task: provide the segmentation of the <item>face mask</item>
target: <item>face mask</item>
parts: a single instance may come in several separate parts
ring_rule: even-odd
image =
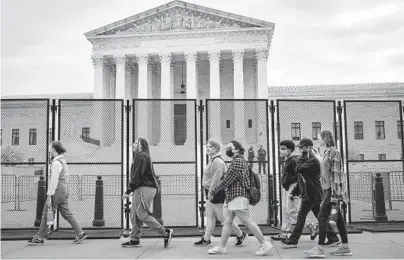
[[[233,157],[234,153],[235,152],[233,152],[231,147],[229,147],[228,149],[227,147],[226,154],[228,157]]]

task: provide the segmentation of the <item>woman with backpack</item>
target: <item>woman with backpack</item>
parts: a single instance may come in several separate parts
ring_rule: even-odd
[[[328,240],[326,244],[325,239],[327,230],[326,226],[332,209],[336,209],[336,213],[338,216],[336,223],[343,244],[336,250],[330,253],[331,255],[338,256],[352,256],[352,252],[348,244],[348,237],[345,222],[340,210],[338,208],[340,200],[347,202],[348,200],[347,185],[347,177],[342,168],[342,160],[339,152],[335,147],[335,141],[333,134],[330,130],[322,130],[320,133],[320,140],[321,146],[326,147],[322,156],[316,155],[321,165],[321,183],[323,191],[323,195],[318,218],[319,220],[319,238],[318,245],[305,253],[307,257],[324,258],[325,256],[323,248],[326,245],[337,245],[341,243],[337,237],[331,244]]]
[[[206,152],[209,157],[209,161],[208,165],[204,168],[203,177],[203,181],[202,185],[205,190],[206,195],[219,184],[223,176],[227,169],[227,166],[220,153],[220,143],[212,139],[207,142],[206,147]],[[216,195],[211,201],[207,200],[206,203],[206,209],[207,221],[205,233],[203,237],[198,241],[193,244],[196,246],[201,246],[210,245],[211,241],[210,239],[215,228],[216,220],[215,216],[223,224],[224,219],[223,214],[223,205],[225,198],[225,194],[224,190],[222,190],[216,194]],[[241,230],[237,224],[233,220],[232,227],[237,236],[237,241],[235,246],[241,246],[244,241],[248,236],[243,232]]]
[[[232,224],[236,215],[242,222],[257,239],[260,243],[260,247],[256,254],[258,256],[268,255],[273,248],[272,244],[265,240],[263,235],[259,227],[252,219],[249,209],[249,205],[251,197],[250,192],[252,187],[250,182],[250,171],[247,163],[243,157],[245,150],[238,141],[231,141],[228,145],[226,151],[227,156],[233,159],[222,182],[209,193],[208,199],[212,200],[216,194],[222,190],[226,190],[225,203],[223,207],[223,214],[225,218],[221,236],[221,240],[220,245],[208,250],[209,254],[227,254],[226,245],[231,233]]]

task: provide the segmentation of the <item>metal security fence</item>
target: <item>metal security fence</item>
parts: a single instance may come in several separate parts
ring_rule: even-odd
[[[196,100],[191,100],[173,99],[167,100],[161,99],[157,100],[151,99],[135,99],[133,102],[133,114],[132,143],[139,137],[146,139],[148,141],[150,153],[156,175],[160,177],[162,189],[161,200],[163,221],[166,226],[171,226],[198,227],[198,220],[197,165],[197,119]]]
[[[94,99],[86,100],[74,100],[60,99],[58,106],[58,135],[67,150],[65,157],[68,163],[70,175],[74,176],[70,183],[71,194],[72,198],[78,197],[69,201],[69,205],[75,216],[83,228],[123,228],[122,202],[121,198],[123,191],[123,159],[124,127],[123,100],[98,100]],[[59,228],[72,228],[62,217],[58,216]],[[103,194],[96,196],[97,180],[102,180]]]
[[[271,184],[272,179],[267,176],[272,176],[272,172],[269,171],[269,127],[268,100],[238,100],[234,99],[228,100],[224,100],[206,99],[206,129],[206,138],[205,143],[210,139],[217,140],[221,145],[221,152],[223,157],[226,162],[230,162],[231,158],[227,157],[225,152],[226,146],[230,141],[235,140],[239,141],[245,149],[244,156],[253,171],[261,176],[261,185],[262,201],[251,209],[253,219],[259,224],[270,224],[274,216],[274,213],[271,206],[272,202]],[[203,152],[205,160],[201,160],[207,162],[208,159],[205,152]]]
[[[279,150],[278,145],[281,141],[286,139],[294,141],[296,145],[296,147],[294,154],[300,154],[300,151],[297,146],[301,139],[306,138],[310,138],[314,144],[313,148],[319,150],[320,148],[320,142],[318,136],[322,129],[328,129],[336,133],[337,144],[340,137],[337,116],[337,110],[335,101],[323,100],[278,100],[276,110],[276,129],[277,135],[275,156],[278,163],[277,180],[276,187],[277,201],[282,201],[282,187],[280,181],[283,160],[279,156]],[[282,207],[280,204],[279,211],[279,216],[282,220]]]
[[[404,163],[403,158],[403,134],[402,105],[400,101],[344,101],[345,141],[345,145],[347,157],[347,162],[346,167],[349,177],[349,190],[350,196],[349,211],[349,222],[404,221],[404,198],[403,167]],[[377,185],[377,183],[382,183],[382,185]],[[382,194],[380,186],[383,190]]]
[[[1,99],[1,183],[2,187],[1,214],[1,229],[27,229],[34,228],[37,193],[36,194],[39,176],[43,176],[46,182],[48,171],[47,167],[48,159],[48,150],[49,138],[48,134],[50,105],[48,99]]]

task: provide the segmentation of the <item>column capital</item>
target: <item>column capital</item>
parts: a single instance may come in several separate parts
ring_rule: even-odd
[[[103,56],[101,55],[93,55],[91,56],[92,62],[94,67],[100,67],[104,64],[104,60],[105,60]]]
[[[148,65],[148,71],[153,71],[154,67],[155,64],[149,60]]]
[[[221,52],[219,50],[215,50],[213,51],[209,51],[208,54],[208,58],[210,62],[219,62],[221,58]]]
[[[116,65],[125,65],[126,61],[127,61],[127,57],[124,55],[114,55],[114,60]]]
[[[239,62],[243,61],[244,55],[244,50],[232,50],[232,57],[234,62]]]
[[[257,61],[267,61],[269,52],[268,48],[260,48],[255,50],[255,54]]]
[[[113,73],[115,69],[115,64],[111,62],[105,62],[105,67],[108,72]]]
[[[186,52],[184,53],[185,59],[185,60],[187,63],[190,62],[196,62],[198,60],[198,56],[196,51],[194,52]]]
[[[171,62],[172,54],[170,53],[159,53],[160,62],[163,64],[169,64]]]
[[[146,64],[148,63],[149,55],[148,53],[139,53],[135,55],[138,63],[141,64]]]

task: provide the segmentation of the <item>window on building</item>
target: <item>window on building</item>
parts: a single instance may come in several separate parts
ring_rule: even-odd
[[[359,154],[359,159],[357,160],[364,161],[364,154]]]
[[[361,121],[355,121],[354,124],[354,139],[358,140],[362,140],[363,138],[363,122]]]
[[[90,137],[90,128],[88,127],[83,127],[82,130],[82,137]]]
[[[312,139],[314,140],[318,140],[318,135],[320,134],[321,130],[321,122],[312,122]]]
[[[34,158],[28,158],[28,162],[29,164],[33,164],[34,162]]]
[[[36,145],[37,139],[37,129],[31,128],[33,129],[29,129],[29,145]]]
[[[379,154],[379,160],[386,160],[386,154]]]
[[[334,135],[336,140],[339,140],[340,138],[340,131],[339,122],[334,122],[334,129],[335,135]]]
[[[398,139],[402,139],[402,126],[401,121],[397,121],[397,131]]]
[[[252,128],[252,119],[248,119],[248,128]]]
[[[19,145],[19,129],[12,129],[12,145],[15,146]]]
[[[300,140],[301,138],[301,132],[300,123],[291,123],[291,132],[292,140]]]
[[[384,121],[375,121],[376,133],[376,139],[385,139],[385,130]]]
[[[230,120],[226,120],[226,128],[230,128]]]

